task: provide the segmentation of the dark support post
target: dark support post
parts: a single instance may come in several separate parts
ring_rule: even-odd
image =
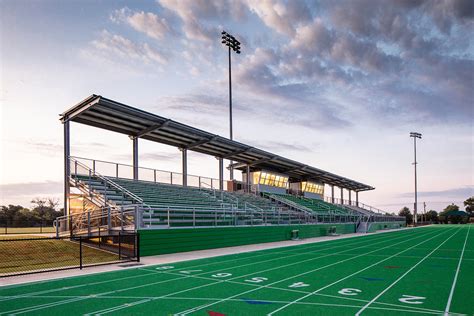
[[[137,231],[136,236],[136,246],[135,244],[136,256],[137,262],[140,262],[140,235]]]
[[[331,203],[333,203],[334,205],[335,199],[334,185],[331,185]]]
[[[70,124],[67,118],[65,118],[64,125],[64,215],[68,215],[69,198],[70,188],[69,184],[70,170],[69,158],[70,156]]]
[[[138,138],[136,137],[132,137],[133,147],[133,178],[134,180],[138,180],[139,176],[138,165]]]
[[[350,204],[351,206],[351,191],[349,188],[348,193],[349,206]]]
[[[223,180],[224,172],[224,165],[223,158],[218,157],[219,163],[219,190],[221,190],[221,192],[224,188],[224,178]]]
[[[249,193],[251,192],[250,187],[250,167],[247,163],[246,170],[246,175],[247,177],[246,181],[247,191]]]
[[[187,186],[187,149],[183,148],[181,149],[182,153],[182,184],[183,186]]]
[[[80,259],[79,265],[80,263],[80,268],[82,271],[83,265],[83,259],[82,242],[82,238],[83,237],[79,236],[79,253],[80,251],[79,255]]]
[[[340,204],[344,204],[343,201],[343,197],[344,193],[343,190],[344,190],[341,186],[340,189]]]
[[[121,236],[122,238],[120,231],[118,234],[118,259],[121,260]]]
[[[359,200],[358,193],[360,192],[356,191],[356,205],[358,208],[359,204]]]

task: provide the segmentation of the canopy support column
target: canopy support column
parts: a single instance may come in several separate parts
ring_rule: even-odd
[[[219,165],[219,190],[221,190],[221,192],[224,188],[224,178],[223,180],[224,172],[224,163],[223,158],[218,157]]]
[[[248,163],[246,166],[246,186],[247,186],[246,190],[249,194],[251,192],[250,187],[250,166]]]
[[[341,186],[340,188],[340,204],[344,204],[343,199],[344,194],[343,190],[344,190]]]
[[[70,165],[69,161],[70,155],[70,122],[66,119],[63,124],[64,126],[64,215],[68,215],[69,211],[69,204],[70,186],[69,182],[70,174]]]
[[[359,193],[360,192],[356,191],[356,205],[358,208],[359,204],[359,196],[358,198]]]
[[[351,190],[348,190],[348,195],[349,205],[351,205]]]
[[[133,151],[132,159],[133,163],[132,162],[133,168],[133,178],[134,180],[138,180],[139,179],[138,162],[138,137],[132,137]]]
[[[187,149],[183,148],[181,149],[182,155],[182,185],[186,187],[187,185],[187,175],[188,177],[187,168]]]
[[[331,185],[331,203],[335,204],[334,203],[335,201],[335,194],[334,185]]]

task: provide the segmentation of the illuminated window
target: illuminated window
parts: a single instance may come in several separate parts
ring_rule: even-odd
[[[302,186],[302,191],[307,192],[313,193],[321,195],[324,195],[324,185],[310,182],[302,182],[301,188]]]
[[[256,171],[255,172],[253,178],[255,183],[272,186],[278,187],[285,188],[287,187],[288,179],[287,177],[266,172],[258,172],[258,176]]]

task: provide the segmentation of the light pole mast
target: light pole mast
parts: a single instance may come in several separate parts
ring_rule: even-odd
[[[224,31],[221,31],[222,39],[221,43],[228,47],[229,77],[229,112],[230,134],[230,140],[233,140],[233,129],[232,108],[232,93],[231,70],[231,49],[238,54],[240,54],[240,43],[235,37]],[[230,175],[230,180],[233,180],[233,171],[232,162],[231,160]]]
[[[416,148],[416,140],[417,138],[421,139],[423,134],[415,132],[411,132],[409,137],[413,137],[414,141],[414,164],[413,162],[414,168],[415,184],[414,189],[415,187],[415,194],[414,213],[414,226],[416,226],[417,222],[417,167]]]

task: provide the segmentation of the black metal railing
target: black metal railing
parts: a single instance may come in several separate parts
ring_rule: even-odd
[[[80,236],[74,237],[60,237],[16,238],[0,239],[0,277],[68,269],[82,269],[86,267],[100,265],[133,261],[139,262],[140,258],[139,253],[139,235],[134,233],[132,234],[123,234],[89,237]]]
[[[0,234],[33,234],[54,233],[55,231],[53,224],[54,220],[13,220],[9,221],[0,221]]]

